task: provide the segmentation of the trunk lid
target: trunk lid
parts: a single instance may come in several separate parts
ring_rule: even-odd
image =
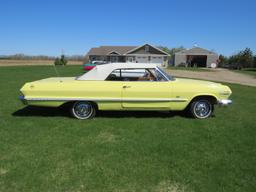
[[[49,83],[53,82],[51,83],[62,82],[70,82],[75,80],[75,77],[50,77],[52,78],[48,78],[35,81],[29,83]]]

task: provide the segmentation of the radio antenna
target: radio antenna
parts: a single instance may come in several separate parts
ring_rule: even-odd
[[[56,65],[58,62],[59,64],[59,57],[56,57],[54,62],[53,65],[54,70],[57,76],[60,77],[60,76],[57,70]]]
[[[58,72],[55,64],[53,64],[54,69],[57,76],[60,77],[59,73]]]

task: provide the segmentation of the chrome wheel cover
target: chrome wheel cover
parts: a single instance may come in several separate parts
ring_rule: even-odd
[[[198,101],[194,106],[194,114],[199,118],[207,118],[211,113],[212,109],[211,104],[207,101]]]
[[[79,102],[75,104],[73,108],[73,111],[76,116],[81,119],[85,119],[89,117],[90,117],[93,112],[93,109],[91,104],[86,102]]]

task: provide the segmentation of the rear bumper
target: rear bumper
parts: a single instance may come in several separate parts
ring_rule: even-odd
[[[226,99],[222,99],[224,100],[219,100],[218,103],[220,106],[228,106],[232,104],[232,100]]]
[[[27,105],[27,101],[24,96],[19,96],[19,100],[25,105]]]

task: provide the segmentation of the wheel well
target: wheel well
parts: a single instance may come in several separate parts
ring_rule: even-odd
[[[190,104],[196,100],[201,99],[206,99],[212,103],[213,105],[217,103],[217,101],[216,97],[208,95],[199,95],[201,96],[197,96],[193,98],[189,104]]]
[[[209,102],[210,100],[210,102],[213,106],[212,106],[214,110],[214,103],[215,105],[217,103],[217,99],[213,96],[207,95],[201,95],[199,96],[194,97],[186,107],[184,110],[188,112],[192,103],[196,100],[199,99],[207,99]]]
[[[66,102],[59,107],[65,107],[69,108],[71,106],[76,102],[78,101],[70,101]],[[96,102],[92,101],[87,101],[85,102],[89,102],[96,108],[94,109],[98,110],[98,106]]]

